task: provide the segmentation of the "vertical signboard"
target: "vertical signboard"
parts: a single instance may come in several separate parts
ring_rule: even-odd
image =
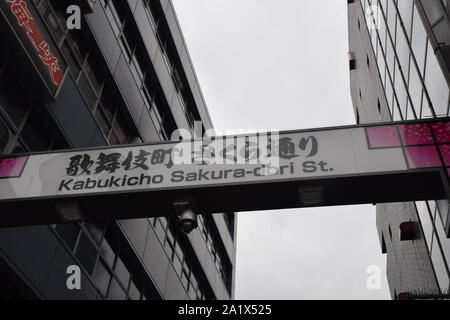
[[[2,26],[2,37],[5,42],[3,45],[4,54],[9,61],[12,70],[15,75],[22,83],[24,88],[30,92],[32,97],[36,97],[41,100],[50,100],[55,99],[63,83],[67,67],[58,50],[51,36],[48,32],[33,4],[30,0],[0,0],[0,19]]]

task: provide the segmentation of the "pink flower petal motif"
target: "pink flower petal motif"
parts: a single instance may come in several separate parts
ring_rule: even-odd
[[[0,159],[0,178],[18,177],[21,173],[26,162],[27,158],[28,157],[16,157],[18,158]]]
[[[443,143],[450,142],[450,122],[437,122],[439,123],[434,123],[431,125],[433,129],[433,130],[436,140],[437,143]]]
[[[371,127],[366,129],[367,134],[369,142],[369,148],[395,147],[400,147],[400,141],[397,130],[395,126],[377,126],[375,127]]]
[[[409,125],[403,125],[399,126],[400,130],[400,134],[404,145],[414,145],[431,144],[433,143],[433,139],[430,128],[427,124],[413,124]]]
[[[421,168],[434,167],[438,167],[442,166],[436,146],[419,146],[415,147],[406,147],[405,150],[408,161],[410,168]]]
[[[445,166],[450,166],[450,144],[444,144],[446,145],[441,145],[439,146],[444,162]]]

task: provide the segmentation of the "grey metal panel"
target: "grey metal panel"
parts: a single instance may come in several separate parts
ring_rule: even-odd
[[[157,52],[158,44],[156,37],[154,33],[142,1],[139,1],[135,10],[134,15],[136,22],[142,36],[142,38],[152,62],[153,63]]]
[[[133,118],[135,123],[138,124],[141,116],[142,111],[144,107],[144,103],[141,95],[132,75],[128,65],[123,55],[122,55],[119,60],[114,76],[116,80],[120,90],[123,96]]]
[[[232,263],[235,259],[234,243],[232,239],[229,231],[223,216],[223,214],[213,214],[212,216],[215,222],[219,232],[221,240],[222,240],[230,260]]]
[[[128,0],[128,3],[132,12],[134,12],[136,8],[136,5],[138,0]]]
[[[146,240],[149,227],[148,219],[142,218],[144,219],[134,219],[120,220],[119,223],[123,229],[125,234],[141,259],[143,257]]]
[[[216,283],[216,279],[217,271],[214,263],[209,252],[208,252],[205,263],[203,267],[206,275],[216,297],[218,296],[218,292],[220,292],[220,288],[219,283]]]
[[[206,129],[211,129],[212,127],[212,122],[210,119],[210,117],[205,105],[203,97],[198,84],[197,81],[192,88],[192,91],[195,103],[196,104],[201,117],[203,123]]]
[[[111,27],[102,6],[100,5],[96,5],[93,13],[86,16],[87,21],[90,28],[95,37],[112,73],[113,73],[116,67],[121,51]]]
[[[193,248],[201,265],[204,266],[206,262],[206,257],[208,253],[208,251],[205,243],[200,233],[199,229],[194,229],[189,235],[188,233],[188,238],[189,238]]]
[[[176,18],[173,7],[170,4],[167,8],[166,15],[167,22],[173,39],[178,52],[180,53],[184,48],[184,43],[181,32],[179,30]]]
[[[166,65],[163,59],[164,59],[162,55],[161,49],[158,47],[154,62],[154,67],[164,93],[168,103],[170,105],[172,97],[174,90],[175,90],[174,85]]]
[[[182,32],[177,19],[175,10],[173,5],[171,1],[167,0],[169,3],[165,12],[166,19],[168,23],[170,30],[178,51],[179,56],[187,78],[189,85],[194,96],[196,105],[201,117],[202,121],[207,129],[212,128],[212,121],[208,111],[203,97],[201,94],[196,97],[194,92],[199,86],[198,80],[191,60],[189,54]]]
[[[206,277],[211,286],[216,297],[221,296],[224,285],[222,280],[216,281],[218,274],[214,263],[203,239],[198,228],[188,235],[193,248],[205,273]]]
[[[171,0],[160,0],[160,2],[164,12],[166,12],[167,8],[169,4],[169,1]]]
[[[58,245],[58,241],[52,232],[50,231],[48,226],[36,226],[32,227],[10,228],[0,228],[0,249],[14,264],[37,289],[42,290]]]
[[[160,292],[164,292],[165,284],[168,270],[169,262],[168,258],[163,249],[157,237],[152,228],[150,228],[147,238],[146,243],[143,260],[146,268],[155,283]]]
[[[190,127],[187,121],[186,116],[179,100],[178,95],[176,91],[174,91],[172,99],[170,106],[172,114],[174,118],[178,128],[186,128],[186,129]]]
[[[139,130],[142,136],[144,142],[157,142],[161,141],[161,140],[155,127],[152,121],[149,113],[147,109],[144,107],[139,125]]]
[[[181,51],[179,51],[180,59],[184,69],[187,80],[191,90],[192,90],[197,80],[193,71],[189,54],[186,47],[184,45]]]
[[[174,269],[172,265],[169,265],[168,270],[167,277],[164,294],[166,299],[169,300],[180,300],[185,299],[186,295],[186,292],[182,285],[182,284]]]
[[[98,129],[97,125],[79,92],[71,76],[68,76],[65,81],[57,100],[54,102],[48,105],[55,118],[70,141],[73,147],[90,147],[95,134]],[[83,124],[83,130],[80,130],[80,124]]]
[[[93,147],[98,146],[104,146],[108,144],[107,141],[100,130],[101,129],[97,129],[92,140],[91,146]]]

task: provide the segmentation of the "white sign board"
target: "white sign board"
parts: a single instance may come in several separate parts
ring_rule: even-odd
[[[450,166],[450,121],[440,122],[384,125],[367,127],[354,127],[241,136],[208,138],[201,140],[83,150],[61,152],[12,157],[0,159],[0,201],[45,197],[58,197],[68,195],[160,190],[177,188],[206,187],[240,184],[260,183],[390,172],[414,169]]]

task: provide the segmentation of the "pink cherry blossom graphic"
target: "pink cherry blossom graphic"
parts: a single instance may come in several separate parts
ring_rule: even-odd
[[[26,162],[27,158],[28,157],[16,157],[18,158],[1,159],[0,162],[0,178],[3,178],[16,177],[20,176]]]
[[[427,124],[414,124],[410,125],[403,125],[399,126],[400,130],[400,134],[404,145],[414,145],[431,144],[433,143],[433,139],[430,128]]]
[[[408,161],[410,168],[418,168],[437,167],[442,166],[436,146],[418,146],[416,147],[406,147],[405,150]]]
[[[436,139],[437,144],[438,143],[446,143],[450,142],[450,122],[437,122],[439,123],[434,123],[431,125]]]
[[[443,159],[445,166],[450,166],[450,144],[444,144],[446,145],[441,145],[439,146]]]
[[[367,128],[367,133],[369,141],[369,145],[371,148],[394,147],[400,147],[400,140],[395,126],[378,126],[376,127]]]

